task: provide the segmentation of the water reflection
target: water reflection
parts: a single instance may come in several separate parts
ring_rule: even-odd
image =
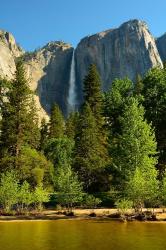
[[[166,223],[141,223],[137,222],[125,223],[109,221],[88,221],[61,220],[57,221],[43,221],[11,222],[0,222],[0,249],[5,250],[86,250],[117,250],[166,250],[166,245],[165,239],[166,231]]]

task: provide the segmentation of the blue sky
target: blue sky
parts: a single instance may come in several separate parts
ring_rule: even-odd
[[[33,50],[44,45],[49,41],[60,40],[71,43],[74,46],[85,36],[111,28],[120,26],[122,23],[131,19],[140,19],[146,21],[148,24],[149,28],[154,36],[159,36],[166,32],[166,0],[141,0],[137,1],[131,0],[7,0],[0,0],[0,7],[1,11],[0,16],[0,28],[11,32],[15,37],[18,43],[26,50]]]

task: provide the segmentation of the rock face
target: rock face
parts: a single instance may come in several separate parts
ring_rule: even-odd
[[[78,89],[81,90],[81,85],[84,77],[87,73],[89,65],[92,63],[96,64],[102,79],[103,85],[103,90],[107,90],[114,78],[122,78],[126,76],[135,81],[136,74],[144,75],[150,68],[158,65],[162,66],[162,62],[157,49],[154,39],[150,33],[147,26],[144,22],[136,20],[132,20],[123,24],[118,28],[109,30],[90,36],[86,37],[80,41],[76,50],[76,72],[78,85]],[[79,90],[79,98],[81,98],[81,93]]]
[[[33,53],[24,55],[24,59],[30,84],[30,88],[35,91],[39,100],[37,102],[41,104],[42,107],[49,115],[51,107],[55,101],[60,107],[65,115],[67,111],[67,100],[69,88],[69,79],[71,63],[73,51],[71,45],[59,41],[57,42],[51,42],[49,43],[41,49]]]
[[[0,30],[0,76],[2,77],[6,77],[10,79],[12,78],[15,71],[15,58],[21,56],[24,52],[16,43],[14,37],[8,32]]]
[[[156,42],[159,53],[162,60],[164,63],[166,60],[166,32],[165,34],[157,39]]]
[[[78,45],[75,51],[70,44],[58,41],[49,43],[41,49],[31,53],[26,53],[17,45],[13,36],[9,33],[5,31],[0,31],[0,77],[8,77],[10,80],[13,76],[15,71],[15,59],[21,55],[24,60],[30,87],[36,93],[35,97],[40,117],[48,117],[52,104],[56,102],[61,108],[64,114],[67,114],[70,99],[76,99],[76,107],[83,101],[82,88],[83,80],[88,71],[89,66],[92,62],[96,64],[102,79],[102,86],[103,90],[107,90],[115,78],[129,77],[130,79],[135,80],[137,74],[144,75],[150,68],[158,65],[162,66],[162,60],[166,61],[166,34],[155,41],[148,29],[147,25],[143,22],[138,20],[132,20],[123,24],[118,29],[112,29],[83,38]],[[74,94],[76,98],[69,97],[69,92]],[[69,91],[71,85],[73,89]],[[72,84],[71,80],[72,78],[74,82]]]

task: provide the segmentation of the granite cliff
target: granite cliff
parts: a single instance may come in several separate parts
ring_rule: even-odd
[[[0,77],[5,78],[3,77],[8,77],[6,78],[11,79],[12,78],[15,71],[15,58],[20,56],[23,55],[24,52],[21,47],[17,45],[15,40],[12,34],[8,32],[1,30],[0,31]]]
[[[112,81],[116,78],[122,78],[126,76],[135,81],[136,74],[144,75],[150,68],[158,65],[162,66],[162,62],[155,43],[155,40],[149,31],[147,26],[144,22],[137,20],[133,20],[122,24],[118,29],[112,29],[90,36],[83,38],[78,45],[76,49],[76,69],[77,83],[80,85],[79,90],[81,90],[83,79],[86,74],[90,63],[95,63],[101,76],[102,82],[102,86],[103,90],[107,90],[110,86]],[[81,99],[81,92],[79,92],[80,96]]]
[[[33,53],[23,55],[24,60],[28,78],[30,83],[30,87],[36,94],[37,104],[38,102],[38,109],[40,104],[43,110],[49,115],[52,104],[56,102],[60,107],[66,116],[67,110],[67,100],[69,88],[69,79],[71,63],[73,51],[71,45],[62,42],[56,41],[58,42],[51,42],[39,50]]]
[[[157,47],[161,58],[164,63],[166,60],[166,33],[157,39],[156,40]]]
[[[42,48],[31,53],[26,53],[17,45],[13,36],[9,33],[5,31],[0,31],[0,76],[5,77],[12,78],[15,71],[15,58],[22,56],[26,69],[30,87],[35,93],[35,97],[40,116],[41,117],[49,115],[51,107],[54,102],[58,103],[66,116],[69,105],[73,99],[78,106],[82,101],[82,85],[84,77],[87,74],[89,65],[92,63],[96,64],[102,79],[102,86],[103,90],[107,90],[110,86],[112,81],[118,77],[122,78],[127,76],[134,81],[138,74],[143,75],[152,67],[159,66],[163,66],[162,60],[166,61],[166,34],[155,41],[147,26],[144,22],[137,20],[132,20],[123,24],[118,28],[108,30],[83,38],[80,42],[75,50],[71,45],[60,41],[50,42]],[[76,95],[73,98],[69,97],[70,94]],[[71,86],[72,90],[70,91]]]

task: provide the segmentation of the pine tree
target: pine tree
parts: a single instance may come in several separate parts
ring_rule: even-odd
[[[101,82],[100,77],[95,65],[93,64],[91,65],[90,65],[88,73],[84,80],[84,99],[89,105],[96,119],[98,124],[103,123],[102,114],[102,101]]]
[[[92,65],[90,65],[88,73],[84,80],[84,103],[80,115],[76,137],[76,141],[75,152],[76,152],[75,165],[76,170],[78,170],[81,179],[84,183],[84,188],[87,190],[93,189],[92,186],[93,186],[95,191],[101,184],[101,180],[103,176],[104,169],[108,163],[107,138],[107,134],[105,128],[105,120],[103,116],[103,96],[101,90],[101,82],[99,74],[97,71],[96,67],[93,63]]]
[[[138,74],[136,78],[136,81],[134,85],[134,91],[133,89],[134,95],[138,95],[136,96],[141,95],[143,88],[143,81],[140,75]]]
[[[48,124],[45,119],[44,117],[41,121],[40,132],[40,144],[39,148],[42,152],[43,151],[47,141],[48,137]]]
[[[103,138],[101,138],[101,134],[98,128],[96,120],[90,107],[89,103],[85,103],[83,107],[80,115],[79,124],[79,129],[77,132],[76,142],[75,157],[75,170],[78,171],[80,178],[84,183],[84,186],[87,191],[93,182],[97,182],[97,173],[102,170],[105,166],[107,162],[108,158],[107,157],[107,150],[104,144],[103,143]]]
[[[76,130],[79,129],[78,126],[79,113],[77,112],[71,112],[69,115],[69,116],[66,121],[65,128],[65,133],[67,137],[74,140],[76,135]]]
[[[2,115],[1,138],[1,156],[3,157],[6,155],[13,157],[18,157],[22,146],[29,143],[32,147],[36,147],[36,142],[34,142],[33,136],[38,133],[36,115],[35,110],[31,111],[32,97],[32,93],[29,88],[27,80],[26,80],[24,67],[22,62],[18,61],[16,65],[16,71],[14,80],[11,81],[10,86],[6,94],[7,100],[3,103],[2,110]],[[34,140],[38,140],[36,135]]]
[[[41,133],[40,135],[39,123],[39,119],[37,111],[38,111],[36,105],[35,101],[33,97],[34,96],[31,96],[29,101],[29,105],[27,109],[27,117],[25,133],[25,137],[26,143],[32,147],[33,148],[37,149],[39,148]]]
[[[64,133],[64,118],[62,113],[58,105],[56,104],[54,104],[51,110],[51,113],[49,125],[49,138],[58,138],[63,137]]]
[[[54,138],[47,140],[47,144],[46,142],[44,149],[44,152],[47,158],[53,163],[55,168],[57,168],[60,166],[66,165],[70,165],[72,163],[72,159],[74,144],[73,140],[65,137],[61,137],[63,138]]]

